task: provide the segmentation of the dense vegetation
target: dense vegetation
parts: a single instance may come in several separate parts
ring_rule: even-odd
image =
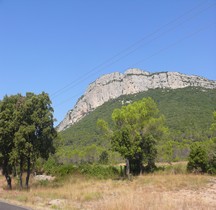
[[[123,96],[118,99],[108,102],[91,113],[81,121],[57,136],[53,124],[53,111],[49,97],[44,93],[37,95],[28,92],[25,96],[18,94],[14,96],[5,96],[0,103],[0,167],[7,181],[8,187],[11,188],[11,178],[13,173],[15,189],[16,189],[16,181],[15,176],[17,172],[17,183],[19,191],[15,193],[16,198],[26,192],[26,200],[30,198],[29,193],[33,192],[38,197],[40,193],[49,197],[55,192],[55,197],[71,200],[74,206],[74,201],[84,199],[93,199],[98,198],[98,191],[91,191],[94,187],[102,189],[103,198],[108,188],[106,179],[121,180],[128,178],[135,181],[142,177],[142,181],[136,189],[141,189],[143,183],[147,184],[144,189],[149,185],[149,181],[158,176],[157,186],[161,189],[161,179],[167,176],[165,186],[169,186],[170,181],[179,179],[180,175],[170,178],[170,174],[182,174],[184,181],[192,175],[183,175],[189,172],[216,174],[216,110],[216,95],[215,90],[207,90],[187,88],[180,90],[151,90],[147,92],[129,96]],[[54,181],[31,179],[31,190],[25,191],[20,191],[22,187],[22,174],[26,172],[26,187],[28,188],[30,174],[33,170],[37,173],[55,175]],[[129,189],[128,185],[135,182],[112,182],[109,189],[113,192],[116,188],[116,184],[120,183],[121,187],[118,193],[122,191],[124,198]],[[154,176],[141,176],[135,179],[129,173],[130,171],[133,175],[145,172],[154,172]],[[175,189],[187,185],[181,182]],[[125,167],[122,163],[126,159],[129,164]],[[188,160],[183,162],[171,164],[173,161]],[[90,185],[90,194],[84,195],[88,189]],[[75,192],[76,187],[82,190],[79,193]],[[88,184],[83,184],[84,179],[90,181]],[[194,183],[194,175],[192,178],[190,182]],[[103,178],[103,182],[95,181]],[[123,201],[128,205],[127,198]],[[161,163],[162,160],[170,163]],[[98,182],[102,183],[99,188]],[[152,100],[148,95],[152,95]],[[123,186],[127,186],[124,191]],[[82,197],[77,197],[78,193]],[[30,203],[35,204],[35,200]]]
[[[167,161],[175,161],[187,159],[190,149],[191,143],[198,141],[207,141],[211,136],[210,127],[213,119],[212,114],[215,109],[216,111],[216,90],[189,87],[187,88],[173,90],[169,89],[155,89],[133,95],[122,96],[117,99],[108,102],[99,107],[94,111],[90,113],[80,121],[64,131],[60,133],[59,139],[57,140],[59,149],[57,153],[62,162],[89,162],[93,159],[97,162],[99,159],[101,152],[103,152],[105,148],[108,153],[111,162],[122,160],[119,155],[109,150],[111,148],[110,139],[103,135],[103,134],[97,126],[97,120],[101,118],[105,120],[112,128],[113,125],[111,116],[114,109],[119,108],[132,102],[140,100],[145,97],[151,97],[157,104],[160,111],[165,117],[167,126],[170,131],[170,136],[165,145],[158,145],[158,160]],[[91,154],[96,154],[89,159],[91,150]]]
[[[211,174],[216,174],[216,110],[213,114],[214,120],[210,128],[211,136],[210,140],[206,142],[194,142],[191,146],[190,154],[189,155],[187,168],[189,172],[203,173],[207,172]]]
[[[46,93],[36,95],[33,93],[28,93],[24,96],[19,94],[12,96],[5,96],[0,103],[0,165],[6,178],[9,188],[11,188],[11,175],[18,175],[19,184],[22,189],[22,176],[23,172],[27,172],[26,183],[27,188],[30,174],[33,169],[41,173],[45,172],[52,175],[62,176],[73,173],[77,173],[102,178],[116,177],[125,173],[122,166],[117,166],[116,163],[122,163],[125,159],[129,160],[131,166],[132,172],[139,173],[142,169],[153,168],[155,161],[165,161],[170,163],[174,161],[183,160],[189,160],[187,170],[194,172],[207,172],[212,174],[216,174],[216,91],[199,88],[191,88],[187,88],[174,90],[164,89],[157,89],[133,95],[122,96],[118,99],[112,100],[99,107],[77,123],[61,133],[56,138],[56,133],[53,127],[53,111],[49,97]],[[102,130],[102,127],[112,132],[112,136]],[[50,155],[56,148],[56,154]]]
[[[54,152],[53,140],[56,136],[56,132],[53,126],[54,119],[53,116],[53,111],[48,94],[42,93],[37,95],[33,93],[26,93],[25,97],[20,94],[9,96],[5,96],[1,102],[0,100],[0,166],[2,169],[7,181],[8,187],[11,188],[11,174],[15,175],[19,174],[19,184],[21,189],[23,187],[22,180],[23,171],[27,172],[25,185],[28,189],[29,183],[29,179],[32,168],[39,157],[44,158],[49,158],[49,153]]]
[[[120,109],[115,109],[112,114],[113,125],[113,129],[110,129],[107,123],[102,120],[98,120],[98,125],[104,130],[105,134],[110,136],[111,142],[111,148],[115,151],[119,152],[124,159],[126,159],[126,174],[128,177],[130,173],[137,174],[142,173],[144,169],[148,169],[147,171],[153,171],[155,168],[155,162],[157,154],[157,150],[156,146],[159,141],[163,139],[163,135],[167,132],[167,128],[164,125],[164,117],[160,114],[157,106],[155,102],[149,97],[147,98],[143,98],[142,100],[134,102],[126,106],[124,106]],[[143,163],[148,165],[144,168]]]
[[[64,145],[84,146],[94,144],[105,146],[109,143],[102,138],[101,139],[101,134],[97,128],[96,123],[99,118],[103,119],[109,123],[112,122],[111,116],[112,112],[115,108],[120,108],[122,104],[127,105],[127,103],[139,100],[145,97],[151,97],[157,104],[159,109],[166,119],[167,126],[176,134],[181,137],[187,138],[193,140],[198,140],[202,137],[203,133],[207,133],[212,121],[212,114],[216,107],[216,91],[207,89],[195,88],[187,88],[174,90],[164,89],[159,89],[151,90],[133,95],[120,96],[118,99],[112,100],[99,107],[80,121],[61,133],[61,137]]]

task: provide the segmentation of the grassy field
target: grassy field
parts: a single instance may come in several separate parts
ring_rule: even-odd
[[[135,177],[130,181],[128,180],[100,180],[79,175],[73,175],[61,180],[57,180],[50,182],[42,181],[44,182],[37,183],[32,176],[31,181],[31,187],[29,191],[23,190],[21,191],[15,188],[11,192],[4,189],[6,187],[4,177],[0,176],[0,198],[7,201],[21,205],[28,206],[34,209],[55,209],[76,210],[80,209],[91,210],[155,210],[163,209],[168,210],[195,209],[199,210],[210,209],[216,209],[216,176],[181,174],[176,174],[176,170],[169,170],[165,172],[159,172],[154,174]]]

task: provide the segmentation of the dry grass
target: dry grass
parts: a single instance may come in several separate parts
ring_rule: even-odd
[[[3,177],[0,177],[0,198],[30,206],[34,209],[64,209],[68,210],[72,209],[107,210],[157,210],[161,209],[168,210],[194,209],[201,210],[207,209],[211,210],[216,209],[216,177],[197,175],[189,175],[183,174],[179,175],[171,174],[156,174],[154,175],[145,175],[134,178],[133,181],[121,180],[101,180],[89,179],[79,176],[73,176],[67,179],[64,183],[56,185],[54,184],[48,184],[48,186],[37,186],[32,180],[32,188],[28,191],[20,191],[18,190],[6,191],[2,189],[2,185],[6,185]]]

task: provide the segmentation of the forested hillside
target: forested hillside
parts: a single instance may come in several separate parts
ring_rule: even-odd
[[[96,109],[83,119],[64,131],[60,133],[62,145],[76,148],[94,144],[101,146],[109,146],[109,141],[103,137],[103,135],[97,127],[97,120],[101,118],[112,124],[111,115],[115,108],[119,108],[123,105],[139,100],[145,97],[152,97],[157,104],[161,113],[165,115],[167,125],[171,131],[174,139],[180,141],[183,139],[192,140],[190,141],[202,140],[208,136],[208,130],[212,120],[212,114],[215,109],[216,111],[216,90],[212,89],[194,88],[190,87],[186,88],[173,90],[169,89],[155,89],[133,95],[125,95],[113,100],[111,100]]]

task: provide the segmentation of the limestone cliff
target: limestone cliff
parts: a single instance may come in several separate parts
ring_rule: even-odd
[[[151,73],[137,69],[128,69],[124,74],[117,72],[105,75],[99,78],[94,82],[90,84],[83,96],[78,100],[74,108],[67,113],[63,121],[57,126],[57,130],[60,131],[65,129],[77,122],[87,115],[87,114],[111,99],[115,99],[122,95],[132,94],[145,91],[149,89],[162,88],[167,88],[174,89],[188,87],[188,86],[201,87],[209,89],[216,89],[216,81],[208,80],[202,77],[196,76],[191,76],[183,74],[176,72],[165,72]]]

